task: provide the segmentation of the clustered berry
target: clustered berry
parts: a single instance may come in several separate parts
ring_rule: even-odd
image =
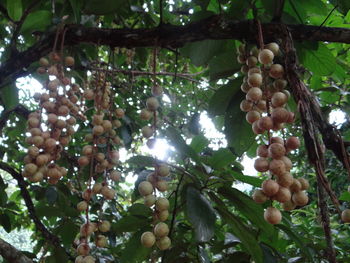
[[[269,43],[259,50],[255,47],[248,51],[246,45],[241,45],[238,49],[238,61],[243,64],[241,71],[245,76],[241,89],[246,95],[246,99],[241,102],[240,107],[242,111],[246,112],[246,121],[252,125],[252,129],[255,134],[267,134],[268,143],[257,147],[257,153],[258,157],[255,161],[254,166],[257,171],[263,173],[268,173],[270,178],[264,181],[260,189],[256,190],[253,195],[253,199],[258,203],[264,203],[268,200],[274,200],[282,204],[283,209],[287,211],[293,210],[297,206],[305,206],[308,202],[308,197],[304,191],[308,189],[309,185],[308,181],[303,178],[295,178],[291,175],[292,163],[287,155],[292,151],[298,149],[300,142],[298,138],[293,136],[285,140],[280,137],[271,137],[271,132],[276,132],[282,130],[285,124],[290,124],[294,122],[295,117],[293,112],[289,112],[286,107],[290,94],[286,89],[288,82],[284,78],[284,68],[281,64],[274,63],[274,59],[280,52],[278,43]],[[265,220],[272,224],[278,224],[282,218],[280,211],[276,208],[271,206],[267,208],[264,214]]]

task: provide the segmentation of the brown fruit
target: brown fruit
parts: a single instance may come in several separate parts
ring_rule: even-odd
[[[263,130],[269,130],[273,128],[273,123],[272,118],[268,116],[265,116],[261,118],[260,119],[258,123],[259,128]]]
[[[157,175],[163,177],[165,177],[169,175],[170,174],[170,170],[169,166],[165,165],[166,164],[162,164],[158,166],[157,171]]]
[[[282,218],[281,212],[276,208],[272,207],[268,207],[265,211],[264,214],[264,218],[268,223],[272,224],[276,224],[280,223],[280,222]]]
[[[88,203],[86,201],[82,201],[78,203],[77,206],[77,210],[81,212],[83,211],[87,211],[86,210],[88,206]]]
[[[309,184],[308,180],[307,180],[304,178],[299,178],[297,179],[301,184],[301,190],[307,190],[309,188]]]
[[[141,242],[142,246],[147,247],[145,248],[149,248],[151,247],[155,244],[156,240],[156,239],[153,233],[151,232],[144,232],[141,236]]]
[[[159,103],[157,99],[158,98],[152,97],[148,98],[146,101],[146,105],[148,110],[153,112],[157,110],[159,106]]]
[[[167,220],[169,216],[169,211],[167,210],[161,210],[163,211],[158,211],[157,216],[157,217],[161,222],[162,220],[162,222]]]
[[[298,138],[293,136],[293,137],[288,138],[286,142],[286,147],[289,149],[294,150],[300,147],[300,142]]]
[[[293,192],[297,192],[301,191],[301,189],[302,187],[300,182],[298,182],[300,181],[294,178],[293,181],[292,185],[290,186],[290,190]]]
[[[252,110],[253,108],[253,102],[247,100],[243,100],[240,104],[240,109],[244,112],[248,112]]]
[[[162,86],[156,85],[152,87],[152,95],[155,96],[161,96],[163,93],[163,88],[161,87]]]
[[[286,171],[284,162],[281,160],[274,159],[270,162],[269,167],[270,172],[277,176],[279,176],[283,175]]]
[[[146,109],[142,109],[140,113],[140,117],[141,119],[146,121],[151,119],[153,114],[152,113],[152,112]]]
[[[259,121],[255,121],[252,125],[252,129],[255,134],[260,134],[264,133],[264,130],[259,128]]]
[[[277,43],[273,42],[270,43],[266,45],[265,44],[265,48],[271,50],[273,52],[274,56],[277,56],[279,51],[279,45]]]
[[[103,126],[99,125],[97,125],[93,127],[92,131],[93,135],[99,136],[103,134],[104,133],[104,129]]]
[[[305,206],[308,202],[308,196],[302,191],[298,191],[300,192],[296,192],[292,195],[292,199],[293,203],[297,205],[298,206]]]
[[[278,192],[272,197],[276,200],[281,203],[283,203],[287,202],[291,200],[291,193],[289,189],[284,187],[280,187]]]
[[[91,189],[86,189],[82,194],[82,198],[87,201],[89,201],[93,195],[93,193]]]
[[[258,67],[253,67],[251,68],[250,68],[248,72],[248,76],[249,76],[255,73],[261,74],[261,69]]]
[[[269,74],[271,78],[278,79],[282,78],[284,74],[284,69],[282,65],[278,64],[275,64],[271,65]]]
[[[246,118],[247,122],[251,124],[254,123],[254,122],[259,120],[261,115],[260,114],[258,111],[252,110],[253,111],[249,111],[246,115]]]
[[[257,149],[256,154],[260,157],[266,157],[264,158],[268,157],[268,146],[266,145],[260,145]]]
[[[272,111],[271,116],[274,122],[279,123],[283,123],[287,121],[289,117],[289,114],[287,110],[283,108],[279,107],[277,108],[276,108]]]
[[[259,62],[265,65],[267,64],[271,64],[274,58],[274,54],[271,50],[267,49],[264,49],[260,51],[258,56]]]
[[[271,197],[275,195],[279,190],[279,186],[274,180],[270,179],[266,180],[262,183],[262,190],[266,196]]]
[[[78,247],[77,249],[77,253],[80,255],[81,255],[85,256],[89,254],[90,250],[90,249],[89,245],[85,243],[81,243]]]
[[[91,235],[95,230],[95,224],[94,224],[90,222],[83,224],[80,229],[80,235],[83,237],[87,237]]]
[[[268,198],[261,189],[258,189],[254,191],[253,196],[253,200],[257,203],[265,203],[268,199]]]
[[[275,92],[277,93],[274,93],[271,99],[272,106],[275,107],[280,107],[282,106],[287,102],[288,98],[285,93],[279,92]]]
[[[342,211],[341,218],[344,223],[350,223],[350,209],[346,209]]]
[[[294,179],[292,175],[289,173],[288,172],[284,173],[284,174],[277,177],[277,182],[280,186],[288,188],[289,187],[293,184],[293,179]]]
[[[139,193],[143,196],[146,196],[152,194],[153,190],[153,187],[151,183],[147,181],[143,181],[139,184],[138,189]]]
[[[102,232],[108,232],[110,230],[111,226],[110,222],[106,220],[102,221],[98,226],[98,229]]]
[[[118,118],[123,118],[125,114],[125,111],[123,109],[119,108],[118,107],[115,111],[115,116]]]
[[[273,143],[269,146],[268,151],[268,153],[269,157],[274,159],[278,159],[282,158],[285,154],[286,153],[285,148],[282,144],[277,143]]]
[[[269,170],[269,163],[267,159],[262,157],[260,157],[256,159],[254,163],[254,168],[259,172],[265,172]]]
[[[254,67],[257,63],[258,61],[256,57],[254,56],[249,56],[246,60],[246,64],[249,68]]]
[[[169,233],[169,229],[168,225],[162,222],[158,223],[154,228],[154,233],[157,238],[160,238],[168,235]]]
[[[38,166],[32,163],[29,163],[25,165],[24,168],[24,172],[29,175],[34,175],[37,171],[38,170]]]
[[[106,236],[102,235],[98,235],[96,238],[95,243],[97,247],[106,247],[107,243],[107,239]]]
[[[102,126],[104,129],[104,131],[111,131],[112,129],[112,125],[111,121],[107,120],[103,120],[102,125]]]
[[[265,112],[267,111],[267,107],[266,102],[265,100],[259,100],[256,104],[256,108],[260,110],[261,111]]]
[[[284,142],[282,138],[280,137],[272,137],[270,140],[271,144],[274,143],[278,143],[284,145]]]
[[[167,191],[168,187],[168,185],[166,181],[164,180],[159,180],[158,182],[157,180],[156,187],[158,190],[158,191],[163,192]]]
[[[152,137],[154,131],[153,131],[152,127],[148,126],[144,126],[141,130],[141,132],[143,136],[143,137],[148,138]]]
[[[153,206],[154,205],[156,200],[156,196],[151,194],[149,195],[144,196],[144,204],[149,207]]]
[[[165,250],[168,249],[171,245],[171,241],[169,237],[166,236],[161,238],[156,242],[157,247],[161,250]]]
[[[286,171],[290,171],[292,167],[292,163],[290,159],[286,156],[283,156],[280,158],[285,164]]]
[[[74,66],[75,62],[74,58],[70,56],[66,56],[68,57],[65,57],[65,65],[69,67],[70,67]]]
[[[259,87],[262,83],[262,75],[258,73],[255,73],[251,74],[248,78],[248,84],[252,87]]]

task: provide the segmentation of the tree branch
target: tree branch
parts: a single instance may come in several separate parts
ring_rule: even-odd
[[[322,117],[319,104],[318,103],[311,92],[299,78],[297,74],[297,58],[293,43],[292,37],[287,28],[282,25],[282,30],[284,27],[283,42],[283,48],[285,52],[285,63],[286,75],[294,98],[298,106],[298,110],[300,114],[305,145],[310,163],[314,166],[316,173],[318,188],[318,200],[327,247],[325,250],[325,254],[330,263],[336,263],[336,259],[334,247],[330,229],[329,215],[326,201],[324,195],[325,190],[330,197],[338,212],[341,213],[339,206],[339,203],[325,175],[324,168],[325,170],[324,150],[319,139],[319,134],[317,128],[317,119]],[[313,116],[315,112],[317,116]]]
[[[29,215],[36,227],[42,234],[45,239],[55,247],[60,247],[61,243],[58,237],[52,234],[40,220],[37,216],[35,210],[34,205],[31,198],[29,193],[26,187],[27,184],[24,180],[22,175],[8,164],[3,162],[0,162],[0,169],[5,171],[10,174],[13,178],[17,180],[18,185],[20,189],[21,194],[28,209]]]
[[[157,45],[161,47],[172,48],[180,47],[187,43],[209,39],[233,39],[244,40],[255,43],[256,27],[253,20],[239,21],[225,18],[218,15],[182,26],[178,26],[167,24],[163,24],[161,28],[157,27],[148,29],[126,29],[92,28],[74,24],[66,26],[67,32],[66,31],[65,45],[70,46],[82,43],[86,43],[102,45],[107,45],[113,47],[148,47]],[[28,74],[27,69],[30,65],[41,57],[49,53],[52,49],[55,36],[55,30],[47,34],[44,38],[25,51],[4,62],[0,68],[0,89],[7,82]],[[312,26],[308,25],[287,25],[288,28],[295,40],[324,41],[333,42],[350,43],[350,29]],[[266,41],[271,41],[280,38],[280,25],[276,23],[266,23],[262,25]]]
[[[32,263],[34,262],[27,257],[20,251],[7,242],[0,238],[0,253],[3,258],[8,262],[15,263]]]

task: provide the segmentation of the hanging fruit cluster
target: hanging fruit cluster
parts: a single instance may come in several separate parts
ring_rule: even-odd
[[[71,140],[71,136],[75,133],[74,126],[76,123],[76,117],[84,119],[80,111],[79,94],[80,87],[75,84],[71,84],[70,78],[65,76],[65,68],[74,66],[74,58],[70,56],[65,57],[63,61],[61,56],[55,52],[51,52],[49,59],[42,57],[39,62],[40,66],[36,72],[47,76],[47,80],[43,85],[44,93],[35,93],[34,98],[39,104],[39,110],[35,111],[30,114],[27,122],[28,130],[28,136],[25,141],[32,146],[28,147],[28,152],[24,159],[25,164],[22,175],[27,178],[33,183],[41,181],[45,178],[51,184],[56,184],[60,178],[67,174],[66,168],[60,166],[54,162],[60,159],[63,148],[68,145]]]
[[[144,232],[141,237],[141,243],[144,247],[151,248],[155,243],[160,250],[165,250],[169,248],[171,244],[171,240],[168,236],[169,232],[169,227],[164,221],[168,220],[169,212],[168,210],[169,206],[169,202],[167,198],[163,197],[157,197],[157,192],[162,193],[168,190],[168,182],[163,178],[170,176],[170,170],[168,166],[164,164],[159,164],[155,163],[155,171],[151,173],[147,176],[147,181],[142,181],[137,188],[141,196],[143,196],[145,205],[151,208],[153,207],[153,226],[154,224],[153,232]],[[146,101],[146,108],[142,109],[140,113],[140,119],[148,121],[153,117],[153,124],[150,126],[144,126],[141,130],[143,137],[148,139],[147,144],[149,148],[153,148],[156,139],[151,137],[156,137],[157,119],[158,114],[157,110],[160,106],[157,97],[163,94],[163,89],[158,85],[154,74],[153,80],[152,95]],[[156,48],[153,54],[153,71],[155,74],[156,68]]]
[[[271,43],[266,45],[259,50],[255,47],[248,51],[246,45],[241,45],[238,50],[238,61],[243,64],[241,71],[245,76],[241,89],[246,95],[246,99],[241,102],[240,107],[242,111],[247,112],[246,116],[246,120],[252,125],[252,129],[255,134],[266,134],[267,144],[260,145],[257,150],[258,157],[255,161],[254,166],[257,171],[263,173],[269,173],[270,179],[265,180],[260,189],[256,190],[253,195],[253,199],[258,203],[263,203],[269,200],[274,200],[282,204],[284,210],[289,211],[293,209],[297,206],[305,206],[308,202],[308,197],[304,192],[309,186],[308,180],[302,178],[294,179],[290,172],[292,168],[292,163],[287,154],[299,148],[300,144],[298,137],[290,137],[285,140],[278,136],[272,137],[274,132],[283,131],[284,124],[289,124],[294,122],[294,113],[287,111],[286,106],[290,93],[285,89],[288,83],[284,78],[284,66],[273,61],[280,51],[278,43]],[[266,209],[264,216],[266,221],[272,224],[278,224],[282,218],[280,211],[276,208],[272,206]]]
[[[88,144],[82,148],[82,154],[77,161],[82,171],[85,166],[89,167],[89,178],[86,185],[86,188],[82,194],[83,201],[79,202],[77,206],[78,210],[86,213],[86,222],[81,226],[79,243],[77,248],[78,256],[75,262],[87,262],[86,258],[89,257],[90,248],[89,243],[90,236],[94,233],[94,240],[96,247],[104,247],[108,244],[106,236],[101,234],[110,231],[110,222],[99,217],[95,220],[98,222],[91,222],[89,215],[89,208],[92,198],[97,195],[102,195],[101,201],[112,200],[116,193],[114,189],[113,182],[118,182],[121,177],[121,172],[115,169],[119,162],[119,153],[116,148],[121,145],[121,141],[117,133],[117,129],[122,125],[119,119],[124,116],[124,110],[120,108],[115,108],[114,103],[110,98],[114,97],[110,84],[106,79],[105,73],[102,71],[92,73],[92,79],[84,91],[83,96],[86,100],[93,100],[94,104],[94,113],[91,120],[92,126],[91,132],[85,136],[85,140]],[[103,204],[100,208],[103,209]]]

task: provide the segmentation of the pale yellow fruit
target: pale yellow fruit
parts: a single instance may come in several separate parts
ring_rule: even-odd
[[[154,189],[151,183],[147,181],[143,181],[139,184],[138,189],[139,193],[143,196],[149,195],[152,194],[152,193]]]
[[[145,248],[149,248],[151,247],[155,244],[156,240],[155,235],[151,232],[144,232],[141,236],[141,242],[142,246],[147,247]]]

